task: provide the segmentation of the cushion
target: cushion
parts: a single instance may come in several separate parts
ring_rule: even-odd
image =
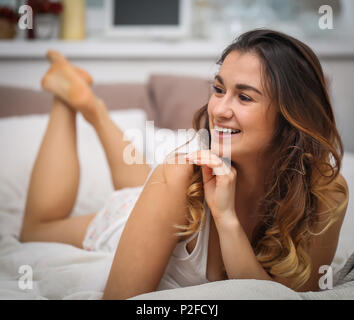
[[[37,114],[48,113],[50,109],[52,102],[52,95],[44,91],[40,91],[26,88],[7,86],[0,86],[0,117],[5,117],[17,115],[24,115],[36,113]]]
[[[204,105],[207,103],[211,92],[210,87],[210,82],[206,79],[197,77],[172,75],[152,74],[149,79],[148,83],[148,87],[152,103],[157,113],[157,117],[155,123],[155,127],[175,129],[187,129],[192,128],[192,121],[194,113]]]
[[[146,112],[148,120],[154,120],[156,116],[155,110],[151,107],[147,89],[144,84],[126,83],[111,83],[109,84],[94,84],[92,88],[95,94],[103,100],[109,110],[134,109],[142,109]],[[18,115],[39,114],[49,113],[52,103],[52,95],[42,90],[36,90],[27,88],[8,86],[0,86],[0,118]]]
[[[94,84],[92,88],[96,96],[97,96],[104,100],[105,104],[109,110],[132,109],[137,109],[142,108],[146,113],[148,120],[155,120],[157,115],[155,110],[151,104],[149,94],[146,85],[142,83],[109,83],[105,84]]]

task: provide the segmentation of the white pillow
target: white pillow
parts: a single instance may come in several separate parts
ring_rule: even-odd
[[[31,171],[48,122],[48,114],[42,115],[33,115],[9,117],[0,119],[0,148],[1,152],[0,165],[0,210],[4,212],[22,215],[25,203]],[[113,189],[109,169],[103,149],[93,128],[79,114],[77,120],[78,144],[78,151],[81,168],[80,184],[78,198],[73,211],[73,215],[95,212],[102,207],[105,201]],[[131,109],[127,110],[118,110],[110,112],[112,118],[122,130],[134,129],[144,132],[146,117],[145,111],[141,109]]]

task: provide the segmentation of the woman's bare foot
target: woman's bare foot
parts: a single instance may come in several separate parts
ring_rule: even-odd
[[[71,65],[80,76],[90,85],[94,84],[93,83],[93,80],[90,74],[84,70],[78,67],[71,64],[60,52],[53,50],[48,50],[46,57],[51,63],[60,62],[65,62]]]
[[[79,68],[75,67],[58,52],[54,51],[49,51],[47,57],[52,64],[47,72],[42,79],[42,86],[45,90],[50,92],[61,99],[73,109],[82,113],[86,120],[92,123],[95,119],[99,108],[102,108],[101,101],[95,97],[89,86],[92,82],[91,76],[85,71]]]

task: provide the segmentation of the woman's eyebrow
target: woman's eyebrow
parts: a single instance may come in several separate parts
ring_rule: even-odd
[[[243,90],[250,90],[254,91],[258,94],[262,96],[262,93],[257,89],[247,84],[236,84],[235,87],[236,89]],[[215,78],[215,80],[218,80],[223,86],[224,84],[222,77],[220,75],[216,75]]]

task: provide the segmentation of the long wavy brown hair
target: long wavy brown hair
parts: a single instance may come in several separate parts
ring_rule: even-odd
[[[217,62],[220,66],[231,51],[256,54],[261,61],[263,86],[278,111],[276,128],[270,149],[275,158],[266,179],[266,194],[259,200],[257,214],[261,217],[261,221],[253,232],[251,244],[258,261],[270,275],[292,279],[291,288],[297,289],[307,282],[310,276],[312,265],[308,251],[312,238],[323,233],[336,221],[348,202],[348,189],[335,181],[340,171],[344,151],[341,138],[338,132],[325,78],[318,58],[308,46],[294,38],[279,32],[261,29],[250,31],[241,35],[225,49]],[[194,166],[194,175],[187,191],[188,207],[188,225],[175,227],[181,230],[177,235],[189,235],[197,231],[200,223],[205,224],[205,207],[201,169],[199,166]],[[193,127],[197,131],[203,128],[208,129],[210,142],[209,118],[207,111],[208,105],[204,105],[194,116]],[[328,190],[345,194],[345,201],[339,204],[328,196]],[[318,229],[319,221],[326,217],[325,228]],[[319,202],[326,204],[327,210],[319,212]]]

